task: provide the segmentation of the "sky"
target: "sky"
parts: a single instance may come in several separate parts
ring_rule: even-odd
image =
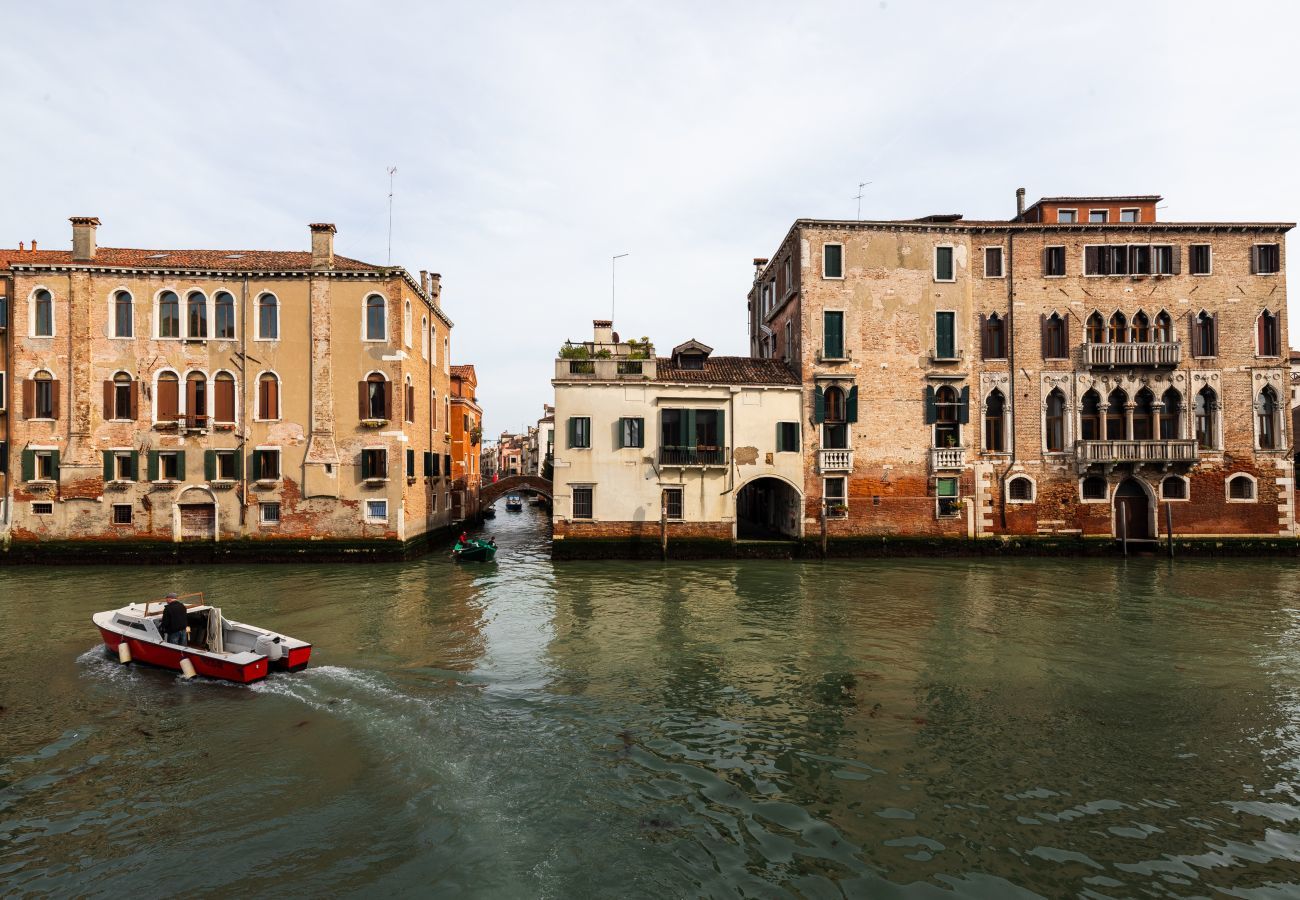
[[[488,436],[534,424],[552,395],[553,358],[563,340],[589,338],[592,319],[612,316],[623,338],[649,336],[661,351],[694,336],[722,354],[747,354],[745,303],[756,256],[770,256],[796,217],[854,218],[860,181],[863,219],[959,212],[972,218],[1011,217],[1019,185],[1030,196],[1160,193],[1162,220],[1296,221],[1300,214],[1300,91],[1292,56],[1300,5],[1282,2],[1091,2],[622,3],[74,3],[10,0],[3,5],[8,40],[0,61],[5,188],[0,198],[0,247],[34,239],[50,249],[70,246],[69,215],[97,215],[101,246],[306,250],[309,221],[337,224],[336,253],[378,264],[389,260],[389,167],[393,167],[392,263],[442,273],[444,309],[454,321],[452,361],[476,364]],[[620,253],[615,294],[610,259]]]

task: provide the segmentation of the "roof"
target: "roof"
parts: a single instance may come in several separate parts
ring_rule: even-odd
[[[450,374],[454,377],[465,379],[470,379],[476,381],[476,372],[473,364],[467,364],[463,365],[452,365],[450,368]]]
[[[145,249],[100,247],[96,249],[94,259],[89,261],[74,261],[70,250],[30,250],[0,249],[0,268],[9,268],[14,265],[51,266],[71,265],[110,268],[223,270],[230,271],[304,271],[312,269],[311,251]],[[378,272],[391,267],[381,267],[335,254],[332,268],[337,271]]]
[[[796,385],[801,383],[797,375],[781,359],[768,359],[720,356],[705,358],[703,369],[682,369],[674,367],[672,358],[657,358],[656,382],[681,382],[715,384]]]
[[[712,353],[713,348],[693,338],[673,348],[672,353],[674,357],[687,352],[695,352],[707,355]]]
[[[1159,195],[1113,195],[1111,196],[1063,196],[1043,197],[1030,206],[1032,207],[1047,202],[1054,203],[1065,202],[1112,202],[1135,201],[1158,202],[1164,198]]]

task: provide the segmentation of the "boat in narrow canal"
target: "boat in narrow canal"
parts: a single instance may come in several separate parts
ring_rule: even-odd
[[[92,620],[101,633],[106,648],[125,664],[133,661],[207,677],[243,683],[254,682],[266,677],[272,668],[296,671],[308,666],[312,644],[255,626],[226,619],[219,608],[207,605],[201,592],[178,598],[129,604],[122,608],[95,613]],[[185,607],[185,645],[168,643],[161,627],[164,610],[170,599],[175,599]]]
[[[458,561],[473,561],[484,562],[493,560],[497,549],[495,542],[490,539],[470,539],[462,537],[458,539],[453,549],[453,556]]]
[[[506,500],[506,510],[512,512],[521,512],[523,509],[523,505],[521,497],[516,494],[509,494]]]

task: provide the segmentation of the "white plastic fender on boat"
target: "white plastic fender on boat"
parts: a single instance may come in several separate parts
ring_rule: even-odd
[[[188,680],[193,678],[197,675],[193,664],[188,657],[181,657],[180,666],[183,678]]]
[[[127,641],[123,640],[118,644],[118,656],[121,664],[129,664],[131,661],[131,653]]]

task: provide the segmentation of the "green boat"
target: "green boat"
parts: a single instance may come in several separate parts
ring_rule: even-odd
[[[471,539],[464,544],[458,540],[453,549],[453,555],[459,561],[490,561],[494,559],[497,548],[494,542],[477,539]]]

